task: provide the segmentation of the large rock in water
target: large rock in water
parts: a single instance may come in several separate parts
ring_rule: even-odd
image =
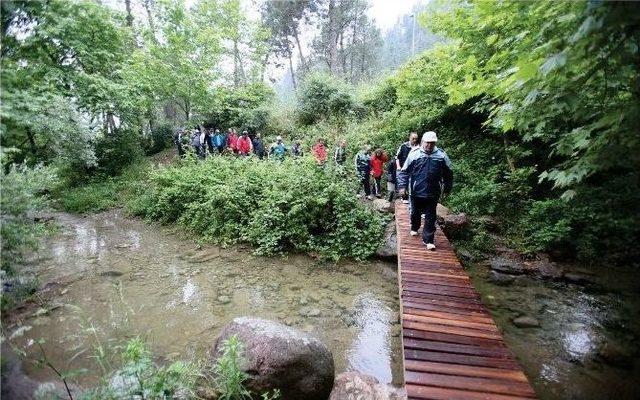
[[[357,372],[346,372],[336,376],[334,388],[331,393],[329,400],[400,400],[406,398],[406,394],[403,390],[384,384],[379,383],[374,377]]]
[[[383,242],[379,247],[376,252],[376,256],[383,258],[397,258],[397,240],[396,225],[394,219],[388,223],[384,233]]]
[[[251,391],[258,393],[274,389],[280,389],[283,400],[297,399],[312,400],[324,400],[329,397],[334,381],[334,363],[331,351],[319,340],[307,334],[276,322],[258,318],[240,317],[235,319],[224,328],[216,340],[211,354],[214,362],[220,355],[219,351],[224,341],[235,334],[244,345],[244,354],[245,362],[241,368],[250,376],[244,385]]]

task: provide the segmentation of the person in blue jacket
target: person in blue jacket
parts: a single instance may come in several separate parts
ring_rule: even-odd
[[[226,137],[225,135],[221,133],[219,129],[216,129],[214,135],[212,136],[212,140],[214,147],[218,150],[218,154],[222,154],[226,146]]]
[[[421,220],[421,214],[425,214],[425,223],[422,238],[428,250],[435,250],[434,238],[435,234],[436,212],[437,203],[441,194],[448,195],[452,189],[453,175],[450,159],[444,151],[436,147],[437,137],[435,132],[430,131],[423,134],[420,148],[410,152],[403,167],[398,171],[397,182],[400,195],[406,195],[407,188],[410,184],[411,218],[411,228],[410,235],[417,236]]]

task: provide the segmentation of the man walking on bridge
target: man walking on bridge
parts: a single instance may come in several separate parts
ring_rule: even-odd
[[[398,172],[397,181],[400,195],[406,195],[407,185],[411,187],[410,199],[411,203],[411,236],[417,236],[421,220],[421,214],[425,214],[425,224],[423,230],[423,242],[429,250],[435,250],[434,238],[436,229],[436,209],[439,198],[442,192],[446,195],[452,190],[453,175],[449,158],[444,151],[436,147],[437,137],[435,132],[430,131],[423,134],[420,149],[410,152],[403,166]]]

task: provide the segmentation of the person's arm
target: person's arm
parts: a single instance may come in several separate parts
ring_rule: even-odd
[[[453,174],[451,161],[445,152],[444,157],[445,163],[445,167],[443,173],[443,192],[446,196],[451,192],[452,188],[453,180]]]
[[[416,158],[414,154],[419,154],[419,152],[414,153],[410,153],[405,162],[403,167],[397,170],[396,174],[398,191],[402,195],[406,192],[406,188],[408,184],[409,177],[413,170],[413,162]]]

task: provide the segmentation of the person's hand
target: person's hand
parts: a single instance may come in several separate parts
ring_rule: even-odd
[[[399,189],[399,195],[403,198],[405,198],[407,194],[406,189]]]

